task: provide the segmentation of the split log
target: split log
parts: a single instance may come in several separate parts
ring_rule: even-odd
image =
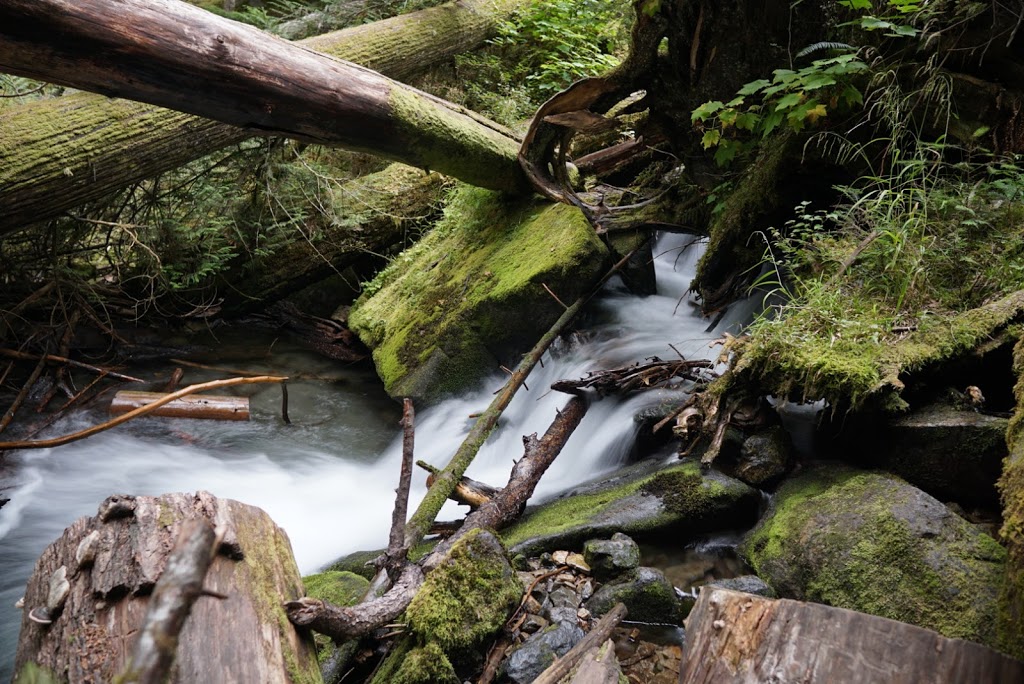
[[[1024,664],[979,644],[945,637],[920,627],[844,609],[790,600],[774,600],[724,589],[704,588],[686,622],[687,642],[681,662],[680,683],[795,681],[808,683],[859,682],[958,684],[1024,681]]]
[[[463,476],[459,481],[449,498],[457,503],[468,506],[475,510],[495,496],[500,490],[485,483]],[[426,482],[428,488],[432,485],[441,469],[421,460],[416,462],[417,466],[429,472]]]
[[[190,113],[248,129],[251,134],[279,135],[318,144],[335,145],[434,170],[485,188],[520,192],[528,189],[517,159],[519,143],[506,129],[465,109],[389,79],[366,68],[338,60],[175,0],[8,0],[0,5],[0,70],[117,97],[125,97]]]
[[[25,607],[14,670],[20,674],[31,663],[49,673],[56,682],[112,681],[125,667],[150,605],[159,597],[154,592],[166,569],[168,554],[186,521],[197,518],[207,521],[217,531],[218,551],[205,575],[205,588],[229,597],[225,600],[198,598],[180,633],[171,682],[210,682],[227,681],[270,682],[321,681],[311,635],[294,630],[284,617],[278,599],[302,596],[302,583],[286,536],[262,510],[201,492],[150,497],[114,496],[103,502],[96,516],[80,518],[43,552],[26,587]],[[61,600],[53,601],[50,586],[55,573],[64,575],[67,585]],[[44,620],[33,622],[29,613]]]
[[[152,411],[150,415],[169,417],[239,421],[248,421],[250,418],[248,397],[201,395],[189,395],[170,402]],[[167,395],[161,393],[123,390],[116,393],[110,404],[109,412],[113,414],[123,414],[149,404]]]
[[[53,218],[76,206],[105,197],[122,188],[262,133],[152,106],[88,93],[78,93],[57,98],[35,101],[3,110],[0,120],[0,235],[34,222]],[[513,12],[529,4],[529,0],[461,0],[436,7],[328,34],[300,42],[305,47],[362,65],[399,81],[481,44]]]

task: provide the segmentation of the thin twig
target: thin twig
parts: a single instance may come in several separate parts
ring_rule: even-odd
[[[288,411],[288,405],[289,401],[287,383],[283,382],[281,383],[282,399],[282,405],[281,409],[282,415],[282,419],[285,424],[291,424]]]
[[[5,414],[0,419],[0,434],[4,431],[13,419],[16,413],[28,395],[31,388],[39,378],[45,365],[45,358],[40,358],[39,362]]]
[[[387,562],[391,570],[397,571],[405,560],[410,547],[407,543],[405,531],[412,472],[414,447],[414,424],[415,412],[411,398],[405,398],[403,402],[403,416],[401,422],[403,430],[403,447],[399,486],[396,492],[396,502],[393,510],[392,523],[387,554]],[[391,572],[392,577],[397,577],[398,572]]]
[[[139,378],[115,372],[109,369],[96,366],[73,360],[63,356],[47,354],[41,356],[4,348],[0,348],[0,356],[4,356],[22,360],[37,360],[50,361],[67,364],[97,373],[103,373],[115,378],[127,381],[141,383],[146,381]]]

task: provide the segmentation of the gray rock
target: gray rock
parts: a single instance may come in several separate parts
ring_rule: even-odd
[[[837,465],[824,465],[792,478],[781,486],[768,513],[740,547],[751,567],[783,597],[822,603],[916,624],[948,636],[994,645],[998,591],[1003,579],[1006,550],[992,538],[958,516],[933,497],[892,475],[860,471]]]
[[[616,580],[602,586],[586,603],[586,607],[595,616],[603,615],[612,609],[616,603],[621,602],[626,605],[628,612],[628,619],[638,621],[677,624],[681,618],[681,610],[680,601],[673,586],[665,577],[661,571],[653,568],[640,567]]]
[[[627,535],[617,532],[610,539],[606,540],[599,539],[589,540],[584,544],[583,551],[584,558],[591,569],[593,576],[599,580],[604,581],[636,568],[640,565],[640,552],[639,547],[634,540]]]
[[[775,425],[762,432],[750,436],[743,442],[735,468],[729,473],[734,477],[754,487],[763,488],[780,480],[789,470],[792,460],[792,448],[788,432],[780,425]]]
[[[505,664],[505,675],[516,684],[530,684],[558,657],[562,656],[584,637],[584,632],[578,625],[562,622],[533,635],[509,655]]]
[[[755,575],[745,575],[737,577],[712,581],[707,585],[725,589],[758,595],[763,597],[772,598],[776,597],[775,591],[763,580]]]

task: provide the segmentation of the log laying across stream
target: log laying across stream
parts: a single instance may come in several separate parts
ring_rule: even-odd
[[[0,70],[108,95],[133,99],[205,117],[246,129],[245,135],[280,135],[315,143],[341,146],[441,172],[481,187],[518,191],[527,189],[517,158],[519,143],[506,129],[464,109],[394,81],[368,69],[323,54],[175,0],[7,0],[0,5]],[[235,131],[214,132],[207,152],[240,139]],[[178,127],[186,132],[199,122],[181,122]]]
[[[30,223],[53,218],[78,205],[103,198],[120,189],[262,133],[145,104],[88,93],[77,93],[56,98],[42,99],[7,108],[0,114],[0,208],[0,235]],[[444,5],[299,41],[305,47],[370,68],[399,81],[482,43],[502,21],[531,0],[458,0]]]

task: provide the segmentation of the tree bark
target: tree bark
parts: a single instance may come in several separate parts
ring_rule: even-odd
[[[839,608],[790,600],[773,600],[730,590],[704,588],[686,622],[687,642],[681,665],[680,682],[686,684],[721,682],[749,683],[772,681],[819,683],[866,681],[894,684],[924,682],[938,684],[1024,681],[1024,664],[979,644],[945,637],[917,626]]]
[[[248,397],[200,395],[190,395],[171,402],[151,412],[152,416],[176,417],[236,421],[248,421],[250,417]],[[123,390],[116,393],[110,404],[109,412],[113,414],[122,414],[144,406],[165,396],[161,393]]]
[[[124,669],[150,605],[155,602],[170,552],[186,520],[200,518],[212,524],[217,534],[218,552],[205,575],[204,587],[229,597],[223,600],[199,596],[180,632],[172,683],[229,681],[270,682],[320,681],[311,637],[293,629],[285,618],[279,601],[303,595],[302,584],[285,534],[259,509],[202,492],[195,494],[170,494],[159,497],[108,497],[95,516],[78,519],[42,554],[28,583],[14,671],[21,673],[30,663],[50,673],[55,682],[110,682]],[[30,620],[30,612],[38,619],[49,601],[51,578],[63,568],[68,586],[66,597],[50,614],[50,625]]]
[[[0,235],[33,222],[50,219],[80,204],[102,198],[122,188],[261,133],[145,104],[87,93],[79,93],[58,98],[34,101],[0,113]],[[453,3],[300,41],[302,46],[370,68],[400,80],[480,44],[493,32],[496,25],[529,0],[462,0]],[[0,46],[0,58],[10,48]]]

